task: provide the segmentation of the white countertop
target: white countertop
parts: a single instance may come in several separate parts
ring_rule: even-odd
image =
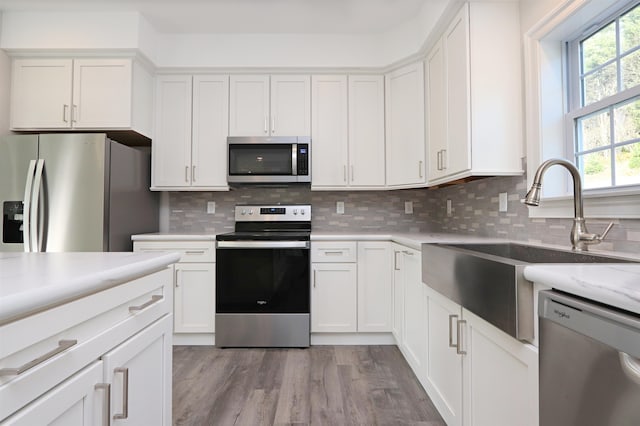
[[[524,276],[530,281],[593,300],[635,313],[640,315],[640,264],[543,264],[524,267]]]
[[[184,233],[180,234],[166,233],[159,233],[150,233],[144,234],[132,235],[131,240],[134,241],[216,241],[216,234],[190,234]]]
[[[94,252],[90,253],[0,253],[0,324],[92,294],[160,270],[179,260],[179,253],[105,253]]]

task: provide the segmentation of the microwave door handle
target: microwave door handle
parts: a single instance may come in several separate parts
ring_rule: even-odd
[[[31,252],[31,236],[30,232],[31,230],[30,221],[31,201],[31,197],[33,189],[33,184],[35,171],[37,160],[31,160],[28,167],[27,177],[25,186],[23,204],[23,236],[24,252]]]
[[[297,167],[297,157],[298,145],[296,144],[292,144],[292,175],[296,176],[298,174]]]
[[[33,185],[30,216],[30,224],[31,250],[34,252],[40,252],[42,249],[41,244],[42,240],[38,232],[39,218],[39,206],[40,192],[42,185],[42,180],[44,165],[44,159],[39,159],[37,163]]]

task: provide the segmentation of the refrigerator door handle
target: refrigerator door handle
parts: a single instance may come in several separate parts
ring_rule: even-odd
[[[41,243],[42,242],[38,231],[39,205],[40,191],[42,184],[42,179],[44,164],[44,159],[38,159],[36,168],[31,201],[30,222],[31,251],[35,252],[39,252],[42,250]]]
[[[31,160],[28,167],[27,177],[25,187],[23,203],[23,243],[25,252],[31,252],[31,244],[30,246],[31,238],[30,233],[31,229],[30,224],[31,198],[35,169],[37,160]]]

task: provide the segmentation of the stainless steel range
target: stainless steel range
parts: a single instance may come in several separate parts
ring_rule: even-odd
[[[310,251],[311,205],[238,205],[235,210],[235,232],[216,236],[216,345],[222,347],[308,347],[310,343]]]

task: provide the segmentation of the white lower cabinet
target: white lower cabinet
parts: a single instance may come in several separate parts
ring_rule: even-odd
[[[215,333],[215,263],[180,263],[175,265],[176,271],[176,278],[174,292],[174,332],[179,333]]]
[[[121,424],[170,426],[171,422],[172,390],[171,307],[172,303],[171,268],[163,270],[18,320],[0,326],[0,365],[4,374],[0,375],[0,425],[117,425]]]
[[[311,332],[355,332],[357,328],[357,313],[356,308],[357,300],[356,263],[322,263],[312,265],[311,326]]]
[[[427,321],[426,308],[425,289],[421,279],[421,264],[420,251],[405,248],[400,255],[400,263],[402,271],[402,282],[404,303],[403,328],[401,348],[408,362],[418,377],[422,375],[426,361],[427,349],[427,337],[425,331],[425,325]]]
[[[107,388],[99,388],[95,386],[103,381],[103,361],[95,361],[95,362],[33,402],[23,409],[3,422],[2,425],[29,426],[39,424],[69,426],[109,425],[106,410],[107,405],[105,398],[110,397]]]
[[[312,271],[311,306],[311,332],[319,333],[390,333],[392,325],[392,294],[391,243],[382,241],[366,241],[362,242],[344,241],[321,241],[312,243],[311,251]]]
[[[133,247],[135,252],[181,252],[181,260],[175,265],[174,286],[174,319],[173,330],[177,338],[182,339],[175,344],[214,344],[213,338],[215,331],[215,283],[216,279],[215,266],[215,241],[161,240],[141,240],[135,235]]]
[[[105,380],[111,385],[111,401],[110,401],[112,425],[170,425],[172,420],[171,411],[172,402],[171,387],[172,350],[171,335],[171,322],[170,317],[165,317],[103,356]]]
[[[427,361],[423,383],[430,397],[449,426],[468,425],[538,425],[538,362],[537,349],[531,345],[517,341],[487,322],[431,289],[427,287],[428,330]]]

